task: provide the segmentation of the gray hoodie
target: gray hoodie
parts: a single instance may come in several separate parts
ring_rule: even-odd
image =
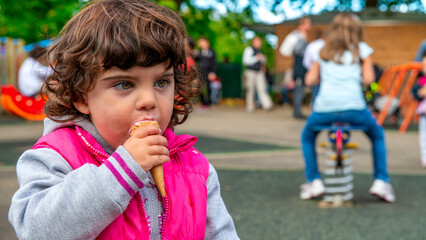
[[[123,213],[132,198],[119,182],[110,169],[103,164],[98,167],[87,163],[75,171],[61,155],[52,149],[40,148],[25,151],[19,159],[17,165],[17,174],[20,188],[13,196],[9,212],[9,220],[13,226],[19,239],[94,239],[117,217]],[[142,182],[145,186],[141,188],[134,183],[114,157],[106,159],[117,170],[119,174],[131,187],[135,191],[139,191],[143,199],[147,199],[144,203],[147,216],[150,222],[151,239],[161,239],[159,217],[163,211],[162,204],[157,200],[158,192],[157,188],[153,186],[152,176],[143,170],[122,145],[115,150],[102,138],[94,126],[89,120],[83,119],[66,123],[57,123],[49,119],[44,120],[44,135],[64,126],[73,125],[78,125],[93,136],[108,154],[117,153],[125,162],[125,167],[131,170]],[[220,185],[214,168],[210,163],[207,184],[207,213],[205,239],[239,239],[237,235],[233,221],[226,208],[220,194]]]

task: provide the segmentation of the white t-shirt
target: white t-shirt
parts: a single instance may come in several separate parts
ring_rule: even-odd
[[[294,54],[299,55],[303,55],[303,52],[305,49],[306,40],[304,36],[300,33],[300,31],[296,29],[297,30],[294,30],[286,36],[284,40],[279,49],[279,51],[283,56],[288,57],[292,56]]]
[[[243,53],[243,56],[242,61],[245,66],[250,66],[254,64],[255,64],[260,61],[263,64],[267,63],[266,62],[266,58],[259,60],[255,54],[254,56],[254,50],[252,46],[247,46],[249,47],[246,47]]]
[[[319,54],[320,51],[323,47],[325,43],[323,39],[320,38],[308,44],[305,50],[303,60],[303,65],[306,69],[310,69],[314,61],[314,57]]]
[[[320,68],[320,89],[313,106],[313,110],[316,112],[336,112],[350,110],[362,110],[366,108],[366,104],[364,98],[362,90],[362,70],[360,60],[356,59],[354,63],[351,51],[345,51],[341,58],[342,64],[331,61],[324,61],[319,57],[319,53],[315,56],[314,60],[319,62]],[[373,53],[373,49],[369,47],[366,43],[360,41],[359,46],[360,59],[364,59]]]
[[[33,96],[39,94],[43,82],[53,71],[50,66],[45,66],[36,60],[30,57],[28,57],[23,63],[19,70],[18,79],[18,87],[21,94],[28,96]]]

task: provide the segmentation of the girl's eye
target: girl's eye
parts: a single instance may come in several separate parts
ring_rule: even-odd
[[[120,90],[127,90],[131,88],[132,86],[133,85],[129,82],[121,82],[117,84],[114,86]]]
[[[157,81],[154,85],[156,87],[163,88],[167,87],[169,82],[167,81],[169,80],[161,80]]]

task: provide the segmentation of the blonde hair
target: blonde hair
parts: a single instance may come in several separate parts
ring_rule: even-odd
[[[344,52],[348,49],[352,54],[354,63],[360,57],[359,52],[359,44],[363,39],[363,31],[361,22],[358,16],[351,13],[341,13],[336,15],[331,24],[328,31],[327,37],[325,41],[325,45],[320,52],[320,56],[322,60],[328,61],[330,60],[338,63],[342,63],[341,58]]]

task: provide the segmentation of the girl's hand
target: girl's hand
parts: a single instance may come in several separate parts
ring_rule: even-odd
[[[135,130],[133,134],[123,145],[123,146],[130,154],[146,173],[155,166],[170,161],[169,155],[169,151],[167,148],[167,139],[161,135],[161,131],[157,126],[148,125],[139,128]]]

